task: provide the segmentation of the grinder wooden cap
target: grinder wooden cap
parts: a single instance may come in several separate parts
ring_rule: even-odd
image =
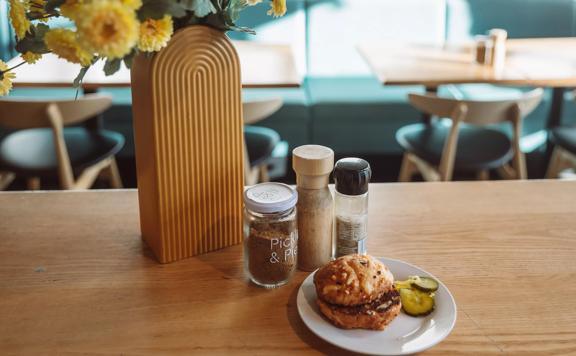
[[[319,145],[304,145],[298,147],[293,150],[293,168],[297,175],[312,176],[322,176],[330,174],[332,172],[334,164],[334,154],[333,150],[327,147]]]

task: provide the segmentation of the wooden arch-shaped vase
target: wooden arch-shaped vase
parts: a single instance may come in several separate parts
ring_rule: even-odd
[[[136,58],[132,70],[132,93],[141,229],[143,237],[161,263],[166,263],[240,243],[242,238],[243,148],[243,138],[240,65],[235,49],[224,33],[206,26],[196,25],[177,31],[166,48],[152,56],[140,55]]]

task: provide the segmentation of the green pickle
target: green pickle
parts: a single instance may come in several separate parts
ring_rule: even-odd
[[[422,277],[414,276],[409,279],[411,286],[421,291],[426,292],[434,292],[438,290],[439,286],[438,282],[432,278],[428,277]]]
[[[433,311],[435,306],[435,302],[434,297],[427,292],[425,292],[415,289],[402,288],[399,292],[403,310],[409,315],[414,316],[424,316],[429,314]]]
[[[395,289],[398,290],[405,288],[411,288],[411,281],[409,280],[405,280],[407,281],[396,281],[394,284]]]
[[[428,277],[410,276],[407,280],[401,281],[396,281],[394,284],[395,289],[399,292],[403,310],[406,314],[417,317],[418,316],[425,316],[431,313],[435,307],[435,303],[434,292],[438,290],[439,286],[438,282],[432,278]]]

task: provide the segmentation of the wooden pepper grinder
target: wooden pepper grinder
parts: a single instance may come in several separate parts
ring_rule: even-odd
[[[298,269],[305,271],[312,271],[326,264],[332,259],[333,251],[333,200],[332,195],[328,187],[329,177],[334,165],[334,152],[329,148],[318,145],[304,145],[293,150],[293,168],[297,176],[297,189],[299,198],[297,206],[298,238]]]

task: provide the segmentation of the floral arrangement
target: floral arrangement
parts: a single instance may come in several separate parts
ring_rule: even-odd
[[[5,62],[0,61],[0,96],[5,95],[11,90],[14,77],[12,70],[25,63],[33,64],[47,53],[52,53],[70,62],[79,64],[83,67],[73,84],[78,87],[90,66],[100,60],[105,61],[104,70],[107,76],[118,71],[122,62],[129,68],[135,55],[139,53],[152,53],[160,50],[167,45],[174,31],[195,24],[205,24],[225,31],[230,30],[253,32],[249,29],[240,27],[235,24],[244,8],[260,4],[264,0],[9,0],[10,8],[9,16],[16,35],[16,50],[21,54],[22,62],[10,69]],[[282,16],[286,13],[286,0],[269,0],[271,7],[267,14],[277,17]],[[69,28],[52,28],[49,20],[57,17],[65,17],[75,25]]]

